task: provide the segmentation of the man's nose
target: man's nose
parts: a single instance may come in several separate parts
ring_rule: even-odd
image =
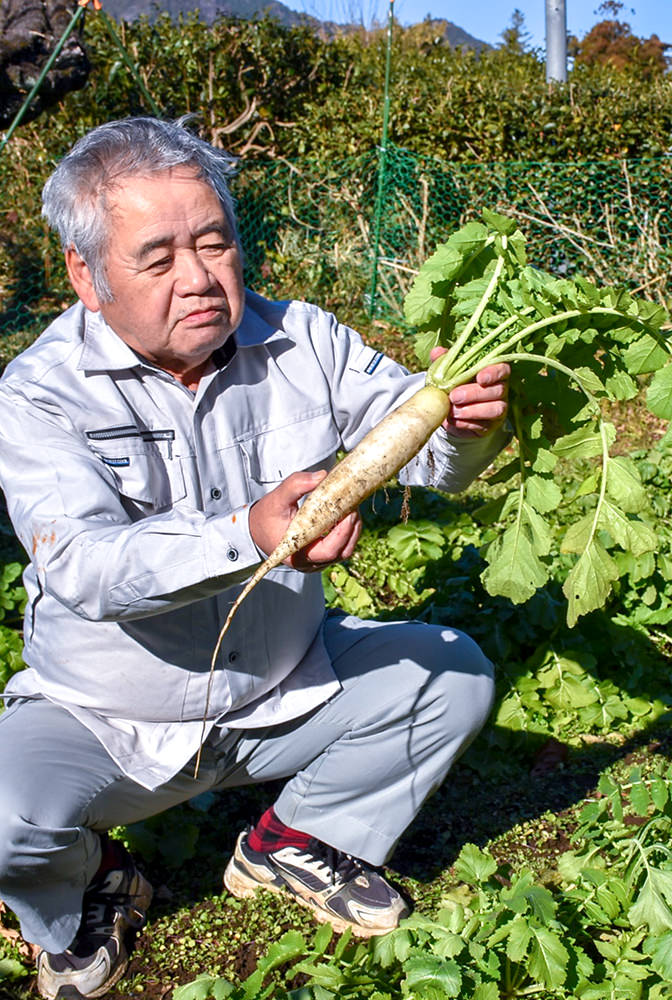
[[[210,288],[214,280],[206,264],[197,252],[184,250],[177,258],[175,288],[178,294],[201,294]]]

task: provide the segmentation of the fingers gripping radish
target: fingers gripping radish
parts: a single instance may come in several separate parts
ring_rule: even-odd
[[[356,447],[337,464],[322,481],[305,499],[276,548],[257,569],[234,602],[221,630],[213,656],[214,663],[224,636],[240,604],[268,572],[327,533],[348,514],[353,511],[377,489],[393,476],[417,454],[432,434],[447,417],[450,407],[449,396],[442,390],[426,385],[373,428]]]
[[[222,641],[238,608],[253,589],[271,570],[327,533],[413,458],[447,417],[450,409],[450,401],[447,392],[432,386],[425,386],[375,426],[352,451],[345,456],[304,500],[277,546],[257,569],[235,600],[221,629],[212,657],[203,723],[207,720],[213,672]],[[197,777],[200,758],[199,748],[195,773]]]

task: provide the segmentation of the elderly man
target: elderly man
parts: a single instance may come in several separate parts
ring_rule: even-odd
[[[24,938],[39,945],[38,988],[45,997],[101,996],[121,976],[128,960],[128,934],[144,922],[152,889],[125,851],[105,834],[112,826],[140,820],[208,790],[286,777],[282,793],[254,827],[241,832],[223,878],[227,889],[243,897],[261,888],[288,893],[322,919],[365,936],[386,932],[407,912],[407,905],[379,870],[426,798],[481,727],[492,703],[492,667],[472,640],[453,628],[406,622],[381,624],[325,611],[319,568],[352,555],[361,526],[355,513],[270,575],[241,607],[221,648],[207,698],[210,661],[222,621],[237,592],[284,532],[299,502],[336,458],[424,381],[363,344],[358,335],[312,304],[269,301],[245,289],[232,205],[226,184],[227,158],[178,124],[139,118],[101,125],[79,141],[44,186],[44,214],[61,236],[69,275],[78,299],[8,368],[0,384],[0,477],[16,531],[28,554],[24,670],[10,681],[0,722],[0,751],[7,762],[0,775],[0,895],[19,917]],[[454,390],[450,418],[399,478],[452,491],[463,490],[503,447],[508,367],[485,368],[474,383]],[[203,743],[197,777],[193,759]]]

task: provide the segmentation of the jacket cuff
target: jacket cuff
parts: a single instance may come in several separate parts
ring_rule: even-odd
[[[226,514],[207,518],[202,536],[204,559],[208,577],[215,578],[238,573],[261,562],[262,558],[250,534],[249,521],[250,505],[246,505]]]

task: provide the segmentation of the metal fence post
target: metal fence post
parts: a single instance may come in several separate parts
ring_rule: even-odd
[[[567,81],[567,44],[566,11],[565,0],[546,0],[546,82],[559,82],[563,83]]]

